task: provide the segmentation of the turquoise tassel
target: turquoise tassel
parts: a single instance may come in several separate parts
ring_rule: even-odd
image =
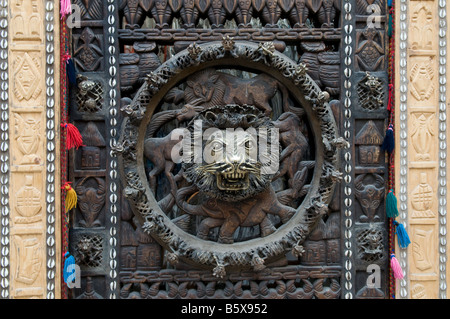
[[[75,265],[75,260],[73,256],[68,252],[67,252],[64,257],[65,257],[65,261],[63,270],[63,274],[64,282],[68,283],[67,282],[67,279],[75,272],[75,268],[74,267],[70,267],[71,268],[69,273],[69,267],[69,266],[74,265]]]
[[[399,246],[403,248],[407,248],[407,247],[411,242],[409,237],[403,225],[399,223],[396,221],[394,221],[394,225],[396,226],[396,232],[398,240]]]
[[[388,23],[388,31],[387,33],[389,38],[391,38],[393,34],[393,18],[392,14],[389,14]]]
[[[391,189],[386,197],[386,213],[388,218],[394,218],[398,216],[399,214],[397,207],[397,199],[394,194],[392,189]]]

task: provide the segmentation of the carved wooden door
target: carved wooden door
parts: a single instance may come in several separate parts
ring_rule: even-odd
[[[81,131],[84,146],[72,152],[69,160],[70,178],[78,195],[78,206],[70,212],[70,251],[81,268],[82,288],[70,290],[70,298],[388,298],[389,278],[388,230],[384,207],[387,179],[386,156],[380,149],[386,124],[387,68],[386,3],[379,1],[321,0],[252,1],[204,0],[75,0],[81,12],[81,27],[72,29],[72,55],[77,71],[77,84],[70,87],[70,119]],[[381,9],[378,24],[368,23],[374,5]],[[370,285],[368,269],[380,269],[374,285]]]

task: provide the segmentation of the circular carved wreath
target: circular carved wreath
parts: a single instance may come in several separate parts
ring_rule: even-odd
[[[182,261],[213,269],[214,275],[223,277],[226,269],[249,267],[260,271],[268,263],[276,260],[290,251],[297,257],[302,253],[302,243],[319,220],[326,213],[335,182],[341,175],[338,170],[338,149],[348,144],[337,135],[337,127],[328,102],[329,95],[321,90],[307,74],[305,66],[294,62],[274,48],[272,43],[257,44],[224,38],[222,42],[214,42],[202,45],[193,44],[167,61],[149,75],[130,104],[122,108],[125,116],[119,143],[112,148],[118,154],[125,195],[145,232],[153,236],[167,251],[167,258],[172,264]],[[266,152],[254,151],[264,144]]]

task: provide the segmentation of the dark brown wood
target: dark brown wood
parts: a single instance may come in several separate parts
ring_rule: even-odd
[[[115,1],[114,23],[103,0],[75,0],[82,10],[81,28],[73,30],[72,53],[79,77],[79,86],[71,88],[71,120],[80,127],[85,145],[71,154],[70,176],[79,196],[79,205],[71,214],[71,249],[82,267],[82,290],[71,292],[74,298],[108,298],[113,291],[121,298],[342,298],[348,286],[343,262],[349,243],[353,248],[351,290],[357,298],[386,298],[387,236],[384,202],[387,178],[384,155],[380,148],[385,116],[387,51],[385,30],[386,16],[381,17],[382,29],[369,29],[364,24],[370,12],[366,11],[370,3],[380,5],[382,14],[386,15],[385,2],[357,0],[352,9],[352,22],[356,31],[348,35],[342,27],[344,2],[336,0],[131,0]],[[263,181],[261,189],[251,189],[246,193],[232,192],[225,196],[220,190],[204,187],[202,181],[210,186],[228,179],[219,170],[229,168],[241,177],[227,180],[238,185],[245,185],[246,173],[226,158],[210,170],[209,179],[192,172],[208,170],[206,163],[192,166],[175,163],[170,153],[180,140],[171,138],[177,128],[192,128],[193,119],[220,118],[250,123],[254,116],[264,118],[279,131],[280,152],[279,170]],[[337,149],[346,145],[340,134],[349,125],[353,134],[349,138],[352,164],[351,181],[354,199],[350,207],[345,207]],[[350,121],[345,110],[343,38],[351,36],[353,50],[350,68],[355,74],[351,90],[352,101]],[[381,266],[384,276],[382,288],[370,289],[365,284],[365,269],[370,262]],[[121,158],[124,185],[113,191],[109,183],[116,169],[110,166],[112,155]],[[354,235],[350,243],[345,242],[345,209],[351,209]],[[117,194],[119,219],[112,229],[111,201]],[[118,65],[116,82],[112,81],[110,66],[115,59]],[[113,25],[117,39],[112,50],[108,31]],[[116,282],[110,276],[113,263],[118,264]],[[111,116],[111,99],[122,113]],[[112,128],[116,130],[119,143],[111,146]],[[289,229],[284,237],[279,239],[280,229]],[[119,242],[111,247],[115,230]],[[253,172],[258,165],[254,163],[247,168]],[[115,95],[110,92],[111,85],[118,89]],[[280,53],[291,54],[293,62]],[[242,105],[252,105],[254,110],[247,109]],[[111,248],[118,254],[111,258]],[[186,244],[187,237],[196,239]]]

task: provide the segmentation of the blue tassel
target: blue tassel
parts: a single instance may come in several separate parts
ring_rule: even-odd
[[[393,1],[394,0],[388,0],[387,5],[388,3],[388,7],[392,7]]]
[[[398,240],[399,246],[403,248],[406,248],[411,242],[409,237],[403,225],[404,224],[401,224],[396,221],[394,221],[394,224],[396,228],[396,232]]]
[[[387,217],[392,218],[394,218],[398,216],[399,214],[397,207],[397,199],[394,194],[392,188],[387,195],[386,198],[386,211]]]
[[[75,272],[75,268],[71,266],[69,270],[69,266],[74,265],[75,265],[75,260],[73,256],[68,252],[64,255],[65,259],[63,271],[63,277],[65,282],[67,283],[67,279]]]
[[[72,59],[70,58],[68,58],[66,62],[66,71],[68,78],[70,84],[75,84],[77,83],[76,78],[76,72],[74,64]]]
[[[392,153],[392,152],[394,149],[395,144],[394,139],[393,125],[391,124],[389,124],[389,126],[387,130],[386,131],[386,135],[381,146],[382,149],[387,151],[388,153]]]

